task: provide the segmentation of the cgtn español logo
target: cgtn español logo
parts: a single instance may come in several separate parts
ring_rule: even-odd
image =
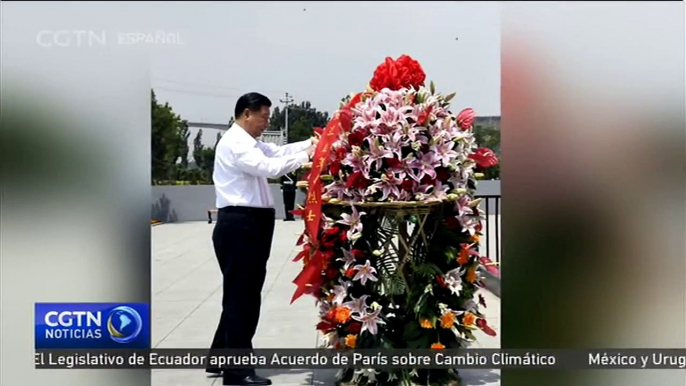
[[[35,303],[35,349],[60,348],[76,349],[81,348],[150,348],[149,304],[141,303]]]

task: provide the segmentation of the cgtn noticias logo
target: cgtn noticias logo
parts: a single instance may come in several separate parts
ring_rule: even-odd
[[[71,349],[86,348],[150,348],[149,307],[146,303],[36,303],[35,308],[35,349],[54,348],[67,348]]]

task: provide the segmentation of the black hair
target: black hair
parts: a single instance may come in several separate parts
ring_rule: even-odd
[[[255,92],[251,92],[246,94],[245,94],[238,99],[236,103],[234,112],[234,116],[237,120],[241,116],[246,109],[247,109],[253,112],[256,112],[261,110],[263,106],[271,107],[272,103],[269,98],[259,93]]]

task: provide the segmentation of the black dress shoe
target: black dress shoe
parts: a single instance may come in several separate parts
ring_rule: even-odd
[[[255,375],[252,375],[239,379],[234,380],[232,379],[224,379],[223,385],[272,385],[271,380]]]
[[[206,368],[206,373],[207,373],[214,376],[221,376],[222,372],[221,368]]]

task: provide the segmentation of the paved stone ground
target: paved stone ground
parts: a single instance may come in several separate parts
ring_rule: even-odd
[[[202,222],[157,225],[152,228],[154,262],[153,266],[152,345],[157,348],[208,348],[219,320],[221,305],[221,277],[214,254],[211,241],[211,234],[214,226]],[[261,318],[254,342],[255,348],[315,348],[319,337],[314,327],[317,322],[317,310],[312,297],[303,297],[291,305],[290,301],[294,288],[292,282],[302,265],[291,262],[297,252],[295,243],[302,228],[302,222],[285,222],[277,220],[276,227],[263,295]],[[261,375],[270,377],[276,386],[307,385],[333,385],[335,370],[275,370],[260,370]],[[154,370],[152,377],[152,386],[198,386],[221,385],[221,379],[208,377],[203,370]],[[498,371],[462,370],[464,385],[500,385]],[[500,299],[485,291],[485,296],[489,307],[486,311],[495,330],[500,331]],[[499,348],[499,339],[479,334],[480,348]]]

